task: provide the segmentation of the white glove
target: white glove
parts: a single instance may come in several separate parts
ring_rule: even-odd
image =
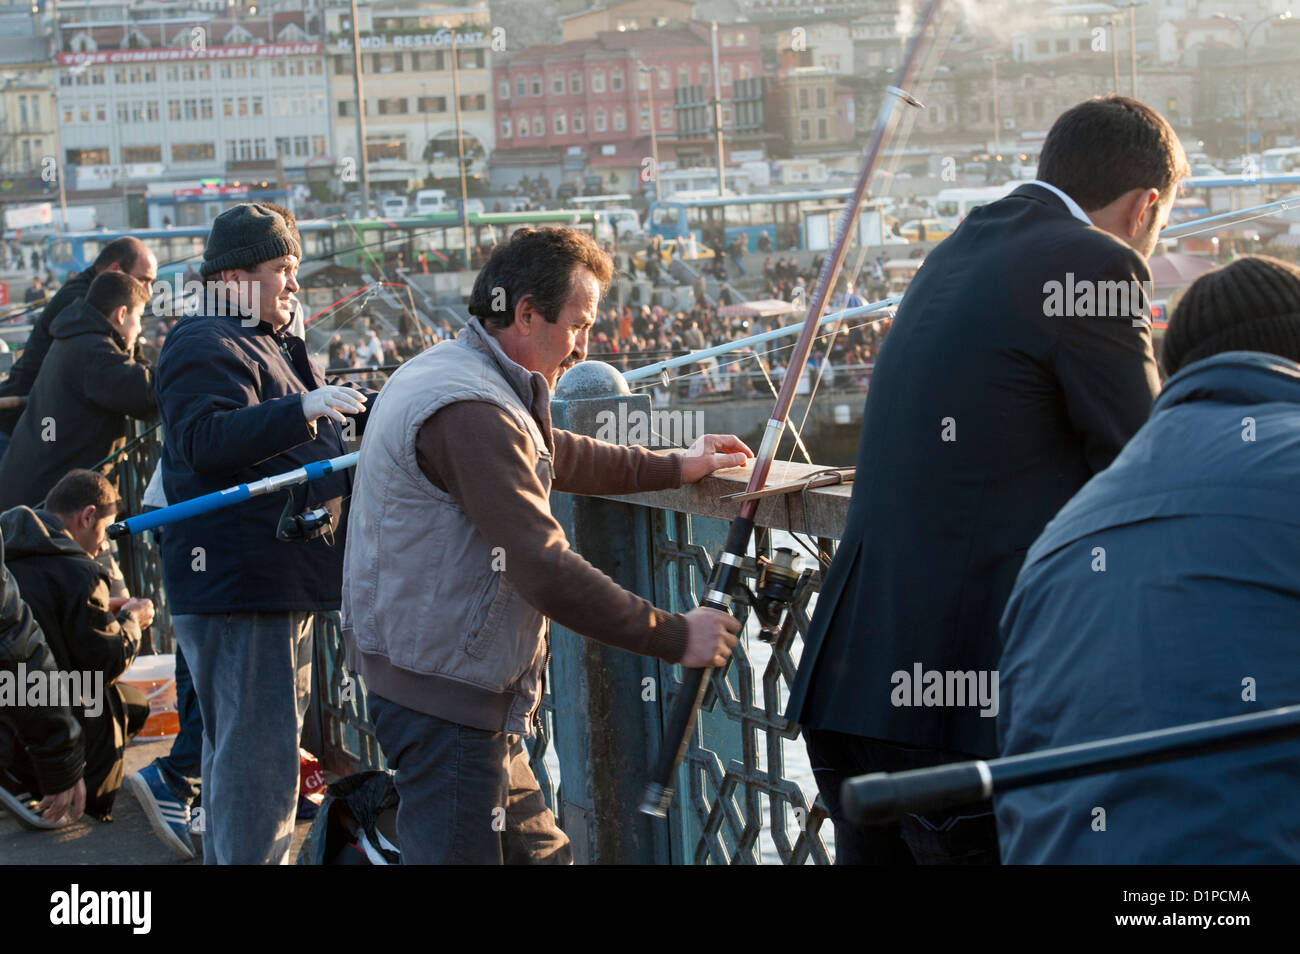
[[[350,387],[334,385],[325,385],[302,395],[303,412],[307,421],[312,422],[322,417],[327,417],[341,424],[345,422],[343,414],[359,414],[364,408],[366,398],[364,394]]]

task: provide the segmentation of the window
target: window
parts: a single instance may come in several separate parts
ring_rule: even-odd
[[[277,137],[275,141],[275,150],[278,156],[287,156],[291,155],[290,146],[291,141],[289,137]]]
[[[326,138],[322,135],[312,136],[311,144],[314,156],[324,156],[326,153]]]
[[[583,92],[583,78],[581,72],[577,71],[572,71],[569,76],[569,89],[570,93],[577,94]]]
[[[623,90],[624,86],[624,73],[620,70],[614,70],[610,76],[610,87],[612,91],[619,92]]]
[[[485,65],[484,52],[483,50],[458,49],[458,55],[459,67],[462,69],[480,69]]]
[[[594,70],[592,74],[591,83],[591,91],[594,93],[601,93],[605,92],[605,74],[603,70]]]
[[[90,109],[89,105],[82,105],[80,108],[80,119],[81,123],[86,124],[90,122]]]
[[[396,137],[379,140],[368,137],[367,146],[367,160],[372,161],[390,159],[406,161],[407,157],[407,145],[404,137]]]
[[[443,51],[425,52],[412,52],[412,67],[413,71],[440,72],[447,68]]]
[[[196,99],[186,99],[184,102],[184,118],[187,120],[194,120],[198,118],[198,105]]]
[[[408,100],[404,97],[397,98],[381,98],[377,100],[377,110],[380,115],[403,114],[408,113]]]
[[[510,82],[504,79],[499,82],[498,89],[498,98],[504,100],[509,99],[510,93]]]
[[[637,74],[637,86],[638,90],[645,91],[649,89],[650,85],[650,74],[647,72],[643,72],[638,69]]]
[[[651,113],[648,105],[640,107],[639,118],[639,131],[649,131],[651,127]]]
[[[251,114],[254,116],[259,116],[263,115],[263,97],[259,95],[256,95],[251,98]]]
[[[237,102],[237,115],[240,117],[247,117],[249,110],[248,97],[238,97]]]
[[[254,141],[254,159],[267,159],[267,154],[266,141],[260,138]]]
[[[521,77],[516,79],[515,88],[515,96],[522,97],[527,94],[527,82],[525,78]]]
[[[542,95],[542,83],[540,75],[535,75],[531,81],[531,92],[534,97],[538,97]]]
[[[175,162],[211,160],[215,158],[215,143],[207,143],[177,144],[172,145],[172,161]]]
[[[463,94],[460,98],[460,106],[462,110],[471,111],[476,110],[481,111],[487,108],[486,98],[485,94]]]
[[[545,134],[544,118],[540,115],[533,116],[533,135],[539,137]]]
[[[63,123],[66,125],[72,125],[74,122],[74,111],[72,106],[65,106],[63,109]]]
[[[810,140],[810,125],[808,119],[799,119],[799,140]]]
[[[825,140],[829,138],[828,127],[828,121],[824,116],[817,119],[818,139]]]
[[[227,118],[233,117],[234,113],[234,101],[232,97],[223,97],[223,116]],[[178,116],[174,116],[171,118],[179,118]]]
[[[530,135],[530,126],[527,117],[520,117],[517,128],[519,136],[525,138]]]
[[[226,162],[232,162],[237,161],[238,157],[237,152],[237,144],[235,140],[226,140]]]
[[[616,131],[621,131],[626,129],[626,116],[625,109],[621,106],[615,108],[613,112],[613,129]]]
[[[248,64],[241,62],[236,62],[233,66],[233,70],[234,78],[246,78],[248,75]]]
[[[730,86],[732,83],[732,72],[729,64],[723,64],[720,68],[719,72],[720,84],[723,86]]]
[[[699,72],[701,85],[707,88],[711,82],[711,72],[709,67],[705,66],[701,66]]]
[[[195,69],[193,65],[187,65],[183,67],[181,74],[185,82],[193,82],[196,78]]]
[[[308,140],[308,136],[300,136],[294,137],[294,153],[295,157],[303,158],[307,156],[309,147]]]
[[[679,66],[677,73],[677,85],[681,87],[691,86],[690,73],[689,68],[685,66]]]
[[[103,123],[107,121],[107,111],[105,103],[97,103],[95,109],[96,122]]]
[[[572,120],[572,132],[581,134],[585,132],[585,113],[581,111],[573,113]]]
[[[798,105],[801,110],[805,110],[810,108],[810,95],[807,87],[801,87],[798,91]]]
[[[401,54],[389,53],[382,53],[373,55],[373,71],[379,73],[390,73],[402,71],[402,58]]]
[[[338,116],[342,118],[355,117],[356,113],[353,107],[353,101],[341,100],[337,103],[338,109]]]
[[[211,77],[211,69],[209,64],[202,64],[197,67],[197,81],[204,82],[210,81]]]
[[[127,124],[130,120],[130,110],[129,103],[125,102],[118,102],[116,112],[118,124]]]
[[[739,76],[742,80],[752,78],[752,69],[749,63],[742,63],[739,68]]]
[[[418,101],[418,108],[421,113],[429,112],[442,113],[446,112],[448,107],[448,101],[446,96],[421,96]]]
[[[553,117],[553,128],[556,135],[563,135],[567,133],[567,122],[565,114],[561,112],[556,112]]]
[[[178,82],[179,76],[179,69],[175,66],[168,66],[165,71],[165,80],[170,83]],[[122,72],[120,69],[114,72],[119,74]]]
[[[40,106],[41,96],[34,94],[31,99],[32,121],[38,127],[41,123]]]
[[[109,165],[109,151],[107,147],[101,148],[70,149],[66,150],[66,160],[68,165]]]
[[[210,120],[214,118],[214,100],[210,97],[205,97],[200,100],[200,119]]]
[[[730,31],[720,31],[721,35],[721,40],[723,48],[728,48],[732,47],[734,42],[733,35]]]
[[[334,72],[338,75],[351,75],[353,67],[353,57],[349,54],[338,54],[333,57],[334,65]],[[283,66],[282,60],[279,65]]]
[[[669,106],[661,106],[659,124],[660,129],[671,129],[673,126],[673,108]]]
[[[561,74],[552,75],[551,84],[552,94],[561,95],[564,93],[564,78]]]
[[[602,108],[597,108],[594,113],[594,117],[593,127],[596,132],[602,132],[606,131],[607,123],[606,111]]]
[[[1055,48],[1057,53],[1064,53],[1069,51],[1070,46],[1070,42],[1068,38],[1060,38],[1055,41]]]
[[[105,81],[105,70],[99,68],[89,69],[92,85],[104,85]]]
[[[160,104],[156,101],[150,101],[145,104],[148,121],[154,122],[160,120]]]
[[[659,86],[661,90],[669,89],[671,84],[671,78],[669,72],[666,68],[660,68],[658,72]]]
[[[135,163],[160,162],[162,157],[161,152],[161,146],[137,146],[135,147],[123,147],[122,154],[124,163]]]
[[[501,120],[500,129],[502,138],[511,138],[512,134],[512,123],[510,117],[503,117]]]
[[[816,107],[820,109],[825,109],[827,100],[825,87],[819,87],[816,88],[815,93]]]

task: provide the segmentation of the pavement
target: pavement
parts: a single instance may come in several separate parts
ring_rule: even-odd
[[[133,795],[124,787],[115,801],[111,822],[102,823],[88,816],[71,825],[48,831],[30,831],[20,826],[12,816],[0,807],[0,865],[197,865],[201,860],[186,861],[175,856],[153,832],[147,818]],[[170,751],[171,738],[163,739],[139,739],[128,747],[125,757],[127,776]],[[311,823],[303,821],[296,824],[290,860],[294,862]]]

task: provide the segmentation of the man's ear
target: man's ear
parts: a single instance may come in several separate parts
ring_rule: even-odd
[[[533,304],[531,295],[525,295],[516,303],[514,319],[514,326],[519,329],[519,333],[526,336],[532,333],[534,319],[539,317],[536,309]]]
[[[110,319],[117,327],[125,327],[130,310],[130,306],[120,306],[110,315]]]
[[[1125,211],[1125,223],[1129,237],[1136,236],[1142,229],[1147,216],[1153,214],[1153,210],[1159,206],[1160,192],[1152,187],[1144,190],[1138,189],[1133,191],[1129,204]]]
[[[98,518],[98,512],[96,506],[92,504],[84,507],[77,511],[76,518],[80,528],[92,526]]]

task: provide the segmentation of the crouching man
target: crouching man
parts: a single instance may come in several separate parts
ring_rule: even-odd
[[[735,618],[706,608],[673,615],[624,590],[572,551],[550,509],[549,493],[616,494],[676,487],[753,456],[736,437],[706,435],[683,456],[612,445],[550,427],[550,393],[563,371],[586,356],[589,332],[613,264],[589,236],[567,229],[522,229],[496,250],[478,277],[468,304],[473,317],[458,337],[419,354],[393,373],[372,415],[358,465],[344,566],[343,625],[350,667],[366,678],[372,717],[399,791],[398,831],[405,863],[570,863],[570,843],[545,805],[522,743],[536,722],[549,646],[547,618],[609,645],[693,667],[724,664],[737,640]],[[504,831],[492,823],[497,808],[505,807]]]

